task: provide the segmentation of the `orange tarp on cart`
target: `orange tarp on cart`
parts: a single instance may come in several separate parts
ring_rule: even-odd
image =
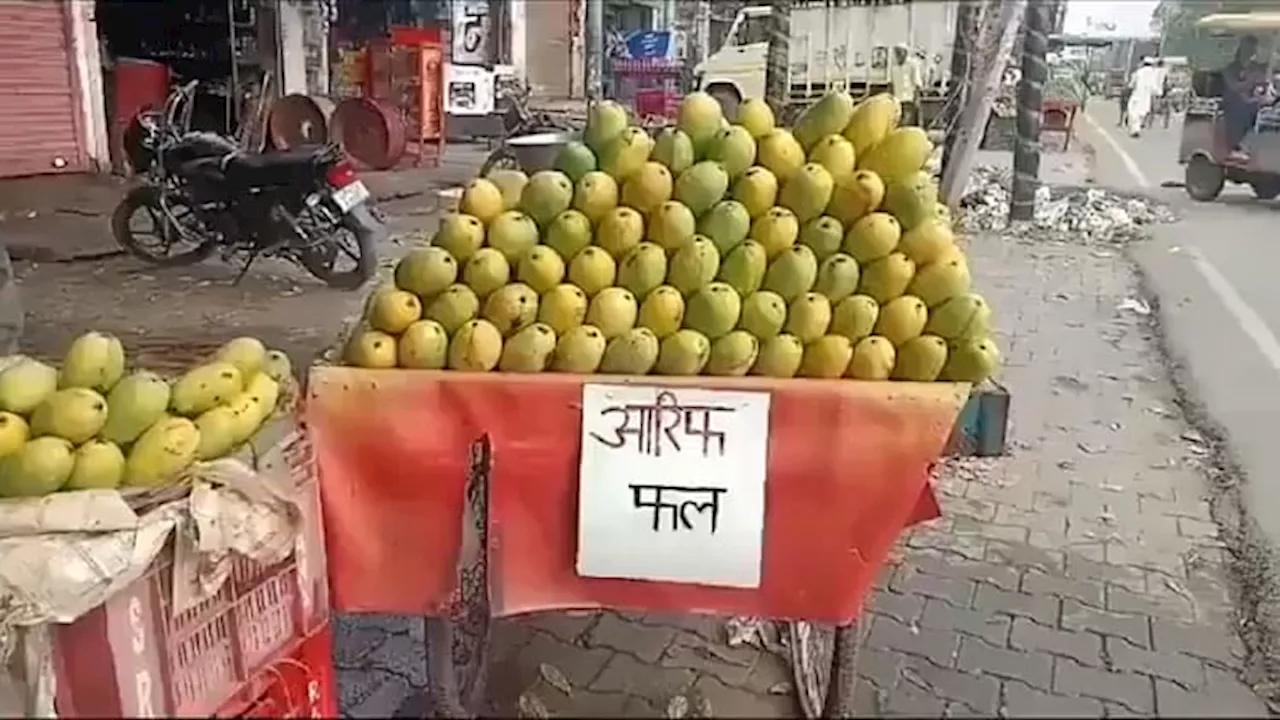
[[[970,388],[963,384],[792,380],[487,374],[321,367],[312,369],[304,416],[315,441],[322,486],[330,577],[335,607],[341,611],[431,615],[445,612],[455,587],[470,444],[483,434],[490,435],[493,464],[489,488],[490,601],[494,614],[507,615],[543,610],[603,607],[661,612],[706,612],[846,623],[853,620],[895,540],[906,525],[938,515],[927,473],[940,454]],[[582,386],[588,382],[670,385],[771,392],[771,406],[761,587],[752,589],[581,577],[575,573]]]

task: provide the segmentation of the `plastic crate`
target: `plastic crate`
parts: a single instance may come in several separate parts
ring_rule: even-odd
[[[678,91],[662,88],[649,88],[635,91],[634,100],[636,114],[640,116],[657,116],[670,119],[675,117],[678,113],[681,96]]]
[[[228,705],[247,707],[260,695],[261,686],[280,673],[277,663],[292,656],[328,620],[327,583],[314,458],[306,439],[297,435],[275,447],[275,462],[287,464],[302,489],[302,529],[294,553],[284,561],[268,567],[237,558],[229,579],[217,594],[180,613],[172,612],[172,551],[167,549],[144,576],[78,621],[56,629],[55,663],[58,674],[56,706],[59,717],[186,717],[215,715]]]
[[[247,703],[232,701],[216,712],[218,717],[267,718],[337,718],[339,707],[336,677],[331,658],[333,641],[330,623],[326,624],[297,646],[294,652],[279,660],[259,674],[253,699]]]

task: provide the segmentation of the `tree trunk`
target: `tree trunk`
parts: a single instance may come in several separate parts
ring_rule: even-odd
[[[790,89],[789,72],[790,0],[771,0],[771,30],[768,43],[765,87],[766,99],[773,109],[776,116],[781,120],[785,112],[789,97]]]
[[[1017,97],[1016,140],[1013,163],[1013,178],[1009,221],[1030,221],[1034,215],[1035,197],[1039,181],[1041,119],[1044,85],[1048,78],[1048,67],[1046,62],[1048,17],[1052,0],[1029,0],[1025,11],[1021,74]]]

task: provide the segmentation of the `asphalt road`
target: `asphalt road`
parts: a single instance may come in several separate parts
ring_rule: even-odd
[[[1280,264],[1280,202],[1257,202],[1247,186],[1228,186],[1219,200],[1208,204],[1192,201],[1180,187],[1160,187],[1163,182],[1182,180],[1182,168],[1177,163],[1179,123],[1145,132],[1141,138],[1129,138],[1116,124],[1115,102],[1096,101],[1078,127],[1096,152],[1095,178],[1099,184],[1143,192],[1171,204],[1183,217],[1181,222],[1156,228],[1153,241],[1135,248],[1134,254],[1162,305],[1162,319],[1173,354],[1182,362],[1193,391],[1213,421],[1224,429],[1232,453],[1247,477],[1244,499],[1273,548],[1280,548],[1280,484],[1273,476],[1280,464],[1280,448],[1275,428],[1280,426]]]

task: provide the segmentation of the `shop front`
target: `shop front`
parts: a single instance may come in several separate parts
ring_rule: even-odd
[[[7,0],[0,3],[0,103],[0,178],[59,173],[83,172],[92,169],[90,137],[76,58],[71,3],[46,0]]]

